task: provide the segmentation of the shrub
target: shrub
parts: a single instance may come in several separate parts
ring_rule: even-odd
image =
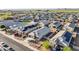
[[[71,51],[73,50],[69,47],[65,47],[64,46],[63,51]]]
[[[42,46],[46,48],[47,49],[50,47],[49,42],[50,41],[45,40],[47,41],[44,41]]]

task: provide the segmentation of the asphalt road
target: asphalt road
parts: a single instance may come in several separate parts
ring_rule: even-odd
[[[4,42],[14,49],[16,51],[32,51],[32,50],[16,42],[7,37],[6,37],[1,34],[0,35],[0,41]]]
[[[77,34],[76,43],[78,47],[79,45],[79,34]]]

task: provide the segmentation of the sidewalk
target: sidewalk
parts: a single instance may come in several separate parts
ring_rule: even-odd
[[[15,39],[13,35],[8,35],[4,33],[6,32],[0,31],[0,35],[1,34],[9,38],[14,41],[15,41],[20,44],[24,46],[29,48],[30,49],[34,51],[40,51],[30,46],[26,40],[21,40]]]

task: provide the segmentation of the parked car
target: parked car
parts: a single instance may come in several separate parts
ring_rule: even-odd
[[[5,43],[4,42],[0,42],[1,47],[0,45],[0,51],[15,51],[15,50]]]

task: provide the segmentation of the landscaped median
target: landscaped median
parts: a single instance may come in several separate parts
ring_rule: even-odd
[[[14,39],[16,38],[12,35],[8,35],[4,33],[6,32],[2,31],[0,31],[0,35],[1,34],[11,39],[11,40],[16,42],[26,47],[27,48],[28,48],[34,51],[39,51],[35,48],[31,47],[28,43],[29,42],[24,40],[20,40]]]

